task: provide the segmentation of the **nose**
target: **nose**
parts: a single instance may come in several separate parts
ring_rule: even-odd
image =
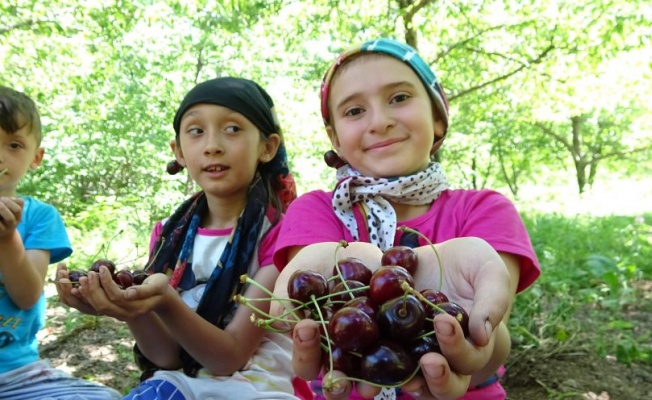
[[[220,133],[217,129],[211,129],[206,136],[205,135],[206,140],[204,148],[204,154],[218,154],[223,152],[222,139]]]
[[[394,126],[395,121],[390,109],[380,104],[369,106],[367,112],[369,116],[369,130],[371,133],[382,134],[386,132],[390,127]]]

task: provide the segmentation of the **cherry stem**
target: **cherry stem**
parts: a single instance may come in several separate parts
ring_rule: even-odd
[[[165,237],[162,237],[161,239],[161,243],[153,257],[151,261],[151,262],[146,263],[146,264],[143,268],[143,270],[147,270],[155,261],[163,247],[163,246],[165,243]]]
[[[410,286],[405,280],[401,280],[400,285],[403,290],[407,293],[413,294],[415,296],[421,301],[425,303],[440,313],[446,313],[446,311],[429,300],[418,291]]]
[[[9,171],[8,168],[3,169],[5,170],[0,171],[0,176],[2,176],[8,172]]]
[[[285,310],[288,310],[277,318],[282,318],[288,315],[293,315],[296,322],[302,319],[295,313],[301,309],[306,307],[302,302],[292,299],[281,299],[275,296],[274,293],[253,279],[252,279],[246,274],[240,275],[240,282],[244,284],[250,284],[254,286],[262,291],[269,296],[269,301],[275,300],[281,302],[281,300],[292,303],[297,303],[300,305],[297,307],[290,307],[286,304],[282,304]],[[270,316],[273,319],[278,317]]]
[[[288,315],[293,315],[292,312],[286,312],[285,314],[275,317],[268,313],[260,309],[256,306],[251,303],[253,301],[270,301],[273,299],[267,298],[262,298],[250,299],[245,297],[241,295],[236,295],[232,298],[236,303],[244,305],[259,315],[269,319],[269,322],[272,323],[277,321],[289,323],[293,323],[297,320],[291,320],[284,318]],[[261,320],[263,319],[257,318],[255,320]]]
[[[311,300],[314,305],[318,315],[319,315],[320,323],[322,326],[324,334],[326,337],[327,344],[328,354],[332,355],[332,351],[331,342],[325,320],[322,313],[318,302],[313,293],[311,296]],[[329,356],[329,362],[330,370],[333,371],[333,360],[332,356]]]
[[[439,253],[429,238],[417,230],[412,229],[406,226],[402,226],[397,228],[399,230],[403,232],[408,232],[415,233],[426,241],[430,246],[434,252],[436,256],[438,262],[440,275],[439,286],[438,290],[441,291],[443,283],[443,267]]]
[[[333,378],[331,373],[327,382],[323,386],[328,390],[332,389],[333,385],[334,384],[340,381],[349,381],[367,384],[378,387],[393,388],[401,387],[411,380],[417,374],[420,369],[420,366],[417,366],[413,372],[403,381],[397,384],[393,385],[379,384],[365,380],[360,378],[350,377],[349,376],[337,378]]]
[[[334,261],[336,272],[337,270],[337,275],[340,280],[351,298],[352,299],[356,297],[351,293],[351,290],[343,276],[341,272],[340,265],[339,267],[337,256],[339,249],[344,248],[348,246],[348,242],[344,240],[341,240],[338,244],[335,251],[335,263]]]

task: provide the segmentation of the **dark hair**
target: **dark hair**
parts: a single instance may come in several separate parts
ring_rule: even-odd
[[[37,144],[40,144],[42,136],[40,115],[33,100],[25,94],[5,86],[0,85],[0,128],[8,134],[13,134],[27,126],[30,134],[36,134]]]

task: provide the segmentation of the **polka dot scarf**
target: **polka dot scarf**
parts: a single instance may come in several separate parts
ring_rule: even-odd
[[[337,172],[338,183],[333,193],[332,204],[334,212],[345,225],[356,241],[360,239],[359,229],[353,212],[354,204],[362,203],[366,218],[370,242],[378,247],[383,251],[394,245],[394,239],[397,227],[397,219],[395,211],[390,202],[412,205],[427,205],[435,201],[444,190],[448,188],[448,182],[439,163],[431,162],[427,168],[412,175],[395,178],[375,178],[363,176],[348,165],[341,167]]]

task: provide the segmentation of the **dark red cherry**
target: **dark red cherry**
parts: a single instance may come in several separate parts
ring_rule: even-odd
[[[414,287],[414,281],[412,277],[405,268],[398,266],[383,266],[374,272],[369,283],[370,289],[370,297],[375,303],[380,305],[392,299],[403,295],[404,291],[401,287],[401,282],[403,281],[407,282],[409,286]]]
[[[312,297],[320,298],[328,294],[328,284],[326,278],[321,274],[317,272],[304,270],[298,270],[292,274],[288,282],[287,292],[290,298],[301,302],[305,304],[312,303]],[[322,299],[319,303],[324,303],[326,299]]]
[[[169,162],[166,166],[166,170],[170,175],[174,175],[180,172],[183,168],[176,160],[174,160]]]
[[[103,266],[107,267],[107,268],[112,276],[115,274],[116,270],[116,266],[114,262],[106,259],[98,259],[92,264],[89,270],[98,273],[100,272],[100,267]]]
[[[424,325],[425,317],[425,311],[419,299],[412,295],[408,295],[395,298],[386,302],[379,307],[376,318],[382,337],[389,339],[400,341],[412,340],[421,332]]]
[[[344,304],[344,307],[354,307],[360,309],[367,314],[374,320],[376,320],[376,316],[377,314],[378,308],[371,300],[368,296],[361,296],[353,299]]]
[[[381,266],[397,265],[403,267],[412,275],[414,275],[418,266],[418,255],[412,248],[405,246],[395,246],[386,250],[381,257]]]
[[[392,341],[383,340],[376,344],[363,354],[361,362],[361,378],[367,381],[383,385],[397,385],[403,382],[415,371],[417,364],[409,354],[399,345]]]
[[[421,291],[420,290],[420,294],[431,303],[437,305],[448,302],[449,300],[446,295],[442,292],[434,289],[425,289]],[[439,312],[425,302],[422,303],[426,312],[426,317],[431,319]]]
[[[144,281],[149,275],[146,271],[142,270],[137,270],[132,273],[133,277],[133,286],[142,285]]]
[[[360,355],[355,354],[348,351],[345,351],[338,347],[332,345],[330,356],[333,362],[333,370],[341,371],[350,377],[360,377],[360,369],[361,359]],[[325,368],[330,371],[330,360],[328,356],[326,356],[323,363]]]
[[[377,323],[368,315],[360,309],[352,307],[343,307],[334,314],[329,323],[328,328],[328,333],[330,338],[336,346],[346,351],[360,352],[377,342],[379,335],[379,331]]]
[[[459,322],[462,329],[465,337],[469,337],[469,317],[467,312],[459,304],[452,302],[448,302],[437,305],[447,313],[455,318]]]
[[[347,302],[354,298],[361,296],[369,296],[369,287],[361,282],[353,280],[346,280],[346,287],[343,281],[336,284],[330,289],[330,293],[333,297],[330,297],[330,301],[337,304],[337,303],[342,304]]]
[[[80,270],[73,270],[68,273],[68,278],[73,284],[73,286],[78,286],[80,277],[86,277],[87,275],[88,274],[84,271]]]
[[[365,285],[368,285],[372,274],[372,272],[361,259],[353,257],[348,257],[338,261],[336,266],[333,267],[333,276],[338,275],[338,268],[344,280],[355,280],[361,282]]]
[[[122,269],[116,273],[113,277],[113,279],[116,283],[119,286],[123,289],[126,289],[134,284],[134,278],[132,272],[126,269]]]
[[[335,151],[331,150],[330,150],[325,153],[324,154],[324,160],[327,165],[328,166],[332,168],[339,168],[347,164],[339,157],[339,156]]]
[[[429,335],[420,335],[415,339],[409,342],[405,343],[404,347],[416,363],[418,363],[422,356],[427,353],[434,352],[442,354],[441,349],[434,333]]]

